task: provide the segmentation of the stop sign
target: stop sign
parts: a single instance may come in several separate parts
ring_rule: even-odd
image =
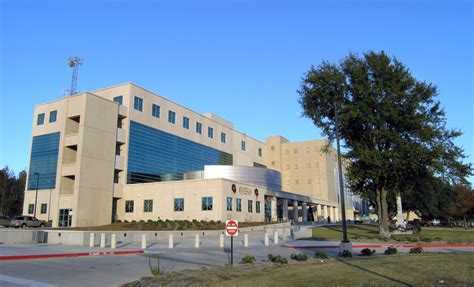
[[[234,220],[228,220],[226,221],[225,232],[227,236],[237,236],[238,234],[238,221]]]

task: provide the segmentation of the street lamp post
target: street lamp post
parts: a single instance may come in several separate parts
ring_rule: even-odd
[[[35,201],[34,208],[34,217],[36,218],[37,202],[38,193],[39,179],[39,173],[33,173],[37,176],[36,187]]]

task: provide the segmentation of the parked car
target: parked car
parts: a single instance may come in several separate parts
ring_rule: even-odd
[[[41,220],[36,219],[35,217],[29,216],[15,216],[11,221],[11,226],[17,228],[22,227],[20,228],[33,227],[37,227],[44,228],[46,224],[46,222]]]
[[[9,227],[11,223],[11,219],[9,217],[5,216],[0,216],[0,226],[2,226]]]

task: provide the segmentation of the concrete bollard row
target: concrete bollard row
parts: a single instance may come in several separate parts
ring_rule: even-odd
[[[111,248],[114,249],[116,248],[116,242],[117,242],[116,238],[116,234],[112,234],[111,237]]]
[[[174,247],[173,236],[173,234],[170,234],[169,237],[168,248],[171,249]]]
[[[101,233],[100,242],[100,248],[105,248],[106,242],[106,237],[105,233]]]
[[[147,241],[146,234],[142,234],[141,243],[141,249],[146,249],[147,245]]]
[[[219,241],[219,246],[220,248],[224,248],[224,234],[220,234]]]
[[[95,233],[90,233],[89,243],[89,247],[94,247],[95,245]]]
[[[278,244],[279,239],[278,232],[279,231],[275,231],[274,234],[274,244]]]
[[[195,237],[195,248],[199,248],[200,246],[199,234],[196,234]]]
[[[266,231],[264,238],[264,244],[265,246],[269,246],[269,236],[267,232]]]
[[[244,247],[248,247],[248,234],[244,234]]]

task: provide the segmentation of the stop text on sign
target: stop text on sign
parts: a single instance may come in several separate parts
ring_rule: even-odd
[[[226,236],[237,236],[238,234],[238,221],[234,220],[227,220],[226,223],[225,228],[225,232]]]

